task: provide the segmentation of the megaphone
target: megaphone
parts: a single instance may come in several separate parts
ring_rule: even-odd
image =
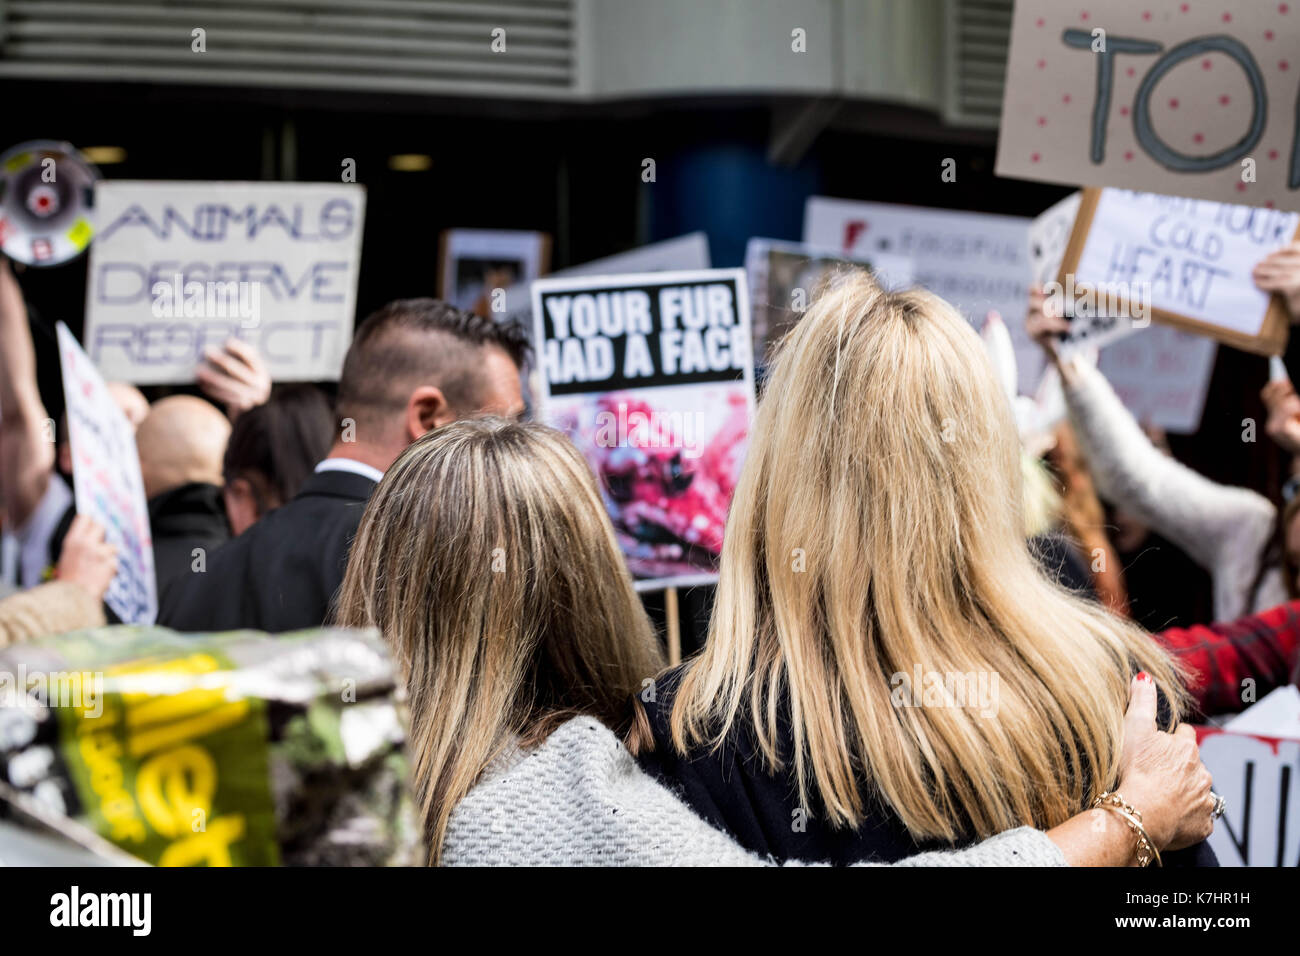
[[[85,250],[94,234],[93,212],[94,186],[100,177],[96,168],[81,157],[70,143],[40,140],[16,145],[0,155],[0,251],[14,261],[34,266],[53,266],[69,261]]]

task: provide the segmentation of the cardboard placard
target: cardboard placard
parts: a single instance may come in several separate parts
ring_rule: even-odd
[[[56,324],[73,468],[76,511],[94,518],[104,528],[106,540],[117,548],[118,569],[103,600],[125,623],[152,624],[158,611],[151,531],[134,430],[108,391],[102,377],[65,324]]]
[[[1013,16],[996,166],[997,175],[1070,184],[1110,186],[1291,210],[1300,209],[1300,161],[1297,150],[1297,98],[1300,82],[1300,10],[1290,3],[1210,3],[1179,0],[1092,0],[1085,4],[1064,4],[1056,0],[1017,0]]]
[[[1019,392],[1032,395],[1040,379],[1045,362],[1041,349],[1029,339],[1024,322],[1027,288],[1032,276],[1027,235],[1029,218],[827,198],[809,197],[805,209],[803,239],[806,244],[856,258],[870,258],[883,254],[900,255],[912,260],[913,281],[948,301],[979,329],[991,309],[1000,313],[1006,322],[1016,352]]]
[[[1100,304],[1102,291],[1110,307],[1094,310],[1105,319],[1118,315],[1132,317],[1149,308],[1150,318],[1258,354],[1279,354],[1285,348],[1290,318],[1282,299],[1257,290],[1250,273],[1258,261],[1300,234],[1300,215],[1215,202],[1112,189],[1085,189],[1058,279],[1063,287],[1096,293]]]
[[[100,230],[91,246],[85,329],[86,350],[107,379],[147,384],[192,383],[205,349],[235,335],[259,349],[275,381],[337,380],[352,333],[365,207],[365,188],[356,184],[253,182],[147,182],[109,181],[96,186],[96,209]]]
[[[749,306],[744,269],[542,279],[532,284],[535,344],[540,375],[539,418],[567,432],[592,465],[633,577],[640,590],[715,582],[726,517],[747,444],[755,401]]]
[[[441,232],[439,245],[437,296],[459,308],[486,317],[499,313],[498,302],[504,302],[507,287],[521,283],[528,283],[549,271],[551,242],[550,236],[540,232],[502,230],[452,229]]]

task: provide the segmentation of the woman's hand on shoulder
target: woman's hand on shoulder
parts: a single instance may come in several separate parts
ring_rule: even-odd
[[[1143,672],[1133,679],[1129,706],[1125,719],[1125,738],[1121,754],[1119,791],[1127,802],[1141,812],[1143,824],[1151,840],[1159,851],[1181,849],[1206,839],[1212,831],[1214,799],[1211,793],[1211,775],[1200,758],[1194,729],[1185,723],[1169,734],[1156,728],[1157,693],[1154,681]]]

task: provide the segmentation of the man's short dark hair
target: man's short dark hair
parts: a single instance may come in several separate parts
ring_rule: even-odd
[[[481,391],[480,350],[494,345],[507,353],[517,367],[523,366],[530,345],[527,334],[518,322],[500,322],[473,314],[431,297],[392,301],[367,317],[357,329],[346,356],[338,388],[339,417],[369,422],[404,407],[412,388],[421,383],[437,386],[453,409],[468,410],[475,408]]]

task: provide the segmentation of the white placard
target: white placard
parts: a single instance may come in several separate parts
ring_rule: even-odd
[[[1082,198],[1082,193],[1075,192],[1054,204],[1030,222],[1028,232],[1029,254],[1034,284],[1042,285],[1057,279]]]
[[[118,569],[103,600],[124,623],[153,624],[157,614],[157,596],[151,532],[134,431],[108,390],[103,379],[68,328],[58,322],[57,331],[74,476],[76,512],[93,517],[105,530],[106,540],[117,548]]]
[[[1135,329],[1127,336],[1101,349],[1098,366],[1125,405],[1140,423],[1156,425],[1171,433],[1190,434],[1198,431],[1217,354],[1217,343],[1211,339],[1159,324],[1153,324],[1145,329]]]
[[[1250,274],[1260,259],[1289,242],[1295,234],[1300,215],[1269,209],[1106,188],[1101,194],[1080,259],[1074,271],[1074,283],[1118,292],[1125,300],[1144,302],[1151,307],[1252,337],[1260,333],[1270,296],[1256,287]]]
[[[487,316],[498,313],[493,299],[498,291],[520,283],[526,284],[549,271],[550,239],[545,233],[530,231],[463,229],[444,230],[440,239],[439,297],[460,309]]]
[[[1295,867],[1300,864],[1300,741],[1260,737],[1208,728],[1198,728],[1201,758],[1212,775],[1214,791],[1226,800],[1225,815],[1217,820],[1208,842],[1223,866]]]
[[[337,380],[352,333],[365,207],[365,188],[357,184],[109,181],[96,185],[96,217],[100,227],[90,251],[85,334],[86,350],[107,379],[147,384],[190,383],[206,349],[233,335],[252,343],[265,358],[274,381]]]
[[[853,257],[870,259],[883,253],[901,255],[912,260],[914,281],[953,304],[979,329],[990,309],[1001,313],[1011,334],[1017,358],[1019,392],[1031,395],[1040,379],[1045,360],[1040,348],[1029,339],[1024,323],[1031,272],[1027,234],[1030,222],[1028,218],[816,197],[810,197],[806,204],[803,238],[806,243]]]

